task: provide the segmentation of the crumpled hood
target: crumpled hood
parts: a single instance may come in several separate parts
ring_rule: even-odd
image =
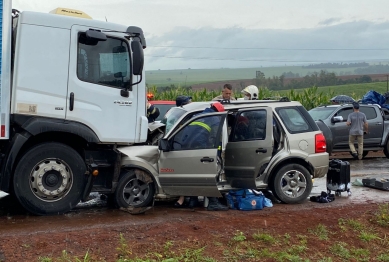
[[[143,146],[129,146],[117,148],[120,152],[127,156],[131,159],[142,159],[147,162],[151,164],[156,164],[158,161],[159,155],[159,151],[158,146],[145,145]]]
[[[148,128],[151,133],[153,131],[160,127],[164,126],[166,125],[160,122],[162,121],[155,121],[153,122],[148,124]]]

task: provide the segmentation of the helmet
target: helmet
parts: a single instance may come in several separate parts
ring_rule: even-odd
[[[249,94],[250,96],[250,100],[257,100],[258,98],[258,88],[254,85],[250,85],[248,86],[241,91],[244,95]]]
[[[224,112],[225,110],[223,105],[219,102],[215,102],[211,104],[211,107],[217,111],[218,112]]]
[[[193,97],[187,96],[179,95],[181,96],[177,96],[176,101],[176,106],[179,107],[183,106],[190,103],[192,98]]]

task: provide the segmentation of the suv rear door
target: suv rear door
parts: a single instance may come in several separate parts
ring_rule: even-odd
[[[271,160],[273,149],[273,116],[271,107],[262,107],[258,108],[244,109],[238,111],[236,115],[227,146],[226,147],[224,169],[227,181],[232,187],[241,188],[256,188],[255,181],[261,167],[266,165]]]
[[[177,125],[177,130],[172,132],[172,135],[162,140],[161,139],[159,165],[159,181],[165,193],[172,195],[221,197],[221,195],[217,187],[217,177],[218,163],[217,159],[218,153],[218,149],[221,144],[222,127],[226,116],[226,112],[221,113],[201,114],[192,118],[182,126]],[[197,138],[195,133],[191,138],[192,144],[191,148],[186,148],[182,143],[187,128],[199,122],[201,126],[205,126],[200,123],[209,123],[210,118],[214,118],[216,125],[211,126],[210,134],[208,140],[209,142],[207,146],[200,148],[196,148]]]

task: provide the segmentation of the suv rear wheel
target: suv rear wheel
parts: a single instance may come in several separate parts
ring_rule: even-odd
[[[307,169],[301,165],[297,164],[287,164],[279,169],[276,174],[274,178],[274,182],[272,185],[274,192],[275,196],[283,202],[293,204],[302,202],[307,199],[312,189],[312,181],[311,176]]]

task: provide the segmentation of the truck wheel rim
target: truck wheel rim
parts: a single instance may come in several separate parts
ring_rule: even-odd
[[[35,196],[42,200],[50,202],[60,200],[68,194],[73,182],[73,175],[68,165],[64,162],[58,159],[45,159],[37,164],[33,169],[30,175],[30,186],[32,191]]]
[[[149,186],[150,185],[136,178],[132,178],[125,186],[123,192],[123,197],[126,203],[131,206],[138,205],[142,204],[147,198],[148,197],[150,192]]]
[[[284,194],[288,197],[291,198],[297,198],[301,196],[305,191],[307,186],[307,182],[306,178],[303,173],[297,170],[290,170],[283,175],[281,179],[281,189]]]

